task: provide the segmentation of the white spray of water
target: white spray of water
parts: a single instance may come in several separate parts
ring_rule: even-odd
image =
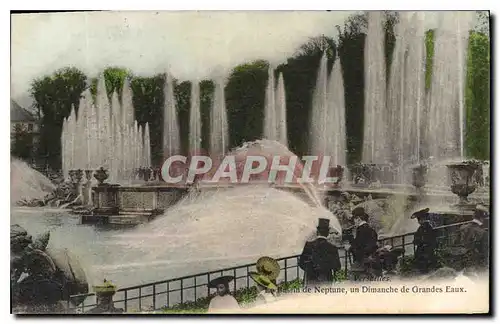
[[[27,200],[40,199],[54,190],[55,186],[49,179],[39,172],[29,167],[28,164],[15,158],[11,158],[10,169],[11,167],[11,186],[10,197],[11,205],[21,200]]]
[[[98,267],[97,271],[108,274],[138,268],[137,276],[146,277],[150,280],[179,276],[251,262],[262,256],[281,257],[300,253],[308,236],[315,228],[319,217],[330,218],[332,228],[340,229],[339,221],[324,207],[313,207],[293,194],[264,186],[248,185],[214,191],[206,191],[199,193],[193,193],[165,212],[164,215],[138,229],[134,233],[117,235],[115,242],[132,253],[110,256],[109,264]],[[141,281],[137,277],[134,282]]]

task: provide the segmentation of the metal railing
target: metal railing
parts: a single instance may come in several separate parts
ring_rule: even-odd
[[[230,275],[235,278],[232,282],[230,289],[233,293],[242,288],[249,288],[254,285],[250,278],[249,273],[255,270],[256,262],[243,265],[197,274],[118,289],[114,297],[114,305],[118,308],[123,308],[125,312],[148,310],[154,310],[196,300],[202,297],[207,297],[211,295],[208,287],[208,283],[219,276]],[[294,255],[277,259],[281,269],[277,282],[286,283],[303,278],[303,270],[299,268],[298,263],[299,255]],[[414,232],[380,239],[378,244],[404,248],[403,256],[414,253],[413,240]],[[85,312],[96,306],[95,293],[73,295],[68,302],[68,309],[80,312]],[[454,230],[460,226],[471,222],[470,221],[442,226],[434,228],[438,233],[438,242],[440,246],[451,241],[455,235]],[[351,263],[346,248],[340,247],[339,254],[343,270],[347,272],[350,268]],[[74,299],[80,299],[84,298],[83,302],[75,307],[69,302]]]

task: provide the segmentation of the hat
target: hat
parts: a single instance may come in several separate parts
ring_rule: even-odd
[[[489,209],[482,204],[477,204],[479,205],[476,205],[475,209],[478,211],[484,212],[485,213],[489,213]]]
[[[477,219],[482,219],[486,218],[489,212],[489,211],[484,205],[480,204],[476,205],[473,217]]]
[[[263,274],[260,274],[256,272],[250,272],[250,275],[253,280],[258,284],[265,288],[273,290],[277,290],[278,289],[277,287],[272,281],[269,277]]]
[[[329,229],[330,225],[330,220],[326,218],[319,218],[318,220],[318,224],[317,228],[320,229]]]
[[[258,273],[266,276],[271,280],[276,280],[278,277],[281,269],[278,263],[275,259],[265,256],[260,258],[259,258],[257,262],[256,267]]]
[[[217,288],[217,286],[221,284],[225,285],[229,284],[229,282],[233,281],[235,277],[233,276],[222,276],[212,280],[208,283],[208,287],[211,288]]]
[[[363,199],[362,199],[356,195],[352,195],[351,197],[352,197],[350,201],[353,203],[358,203],[363,202]]]
[[[369,217],[370,216],[366,213],[364,208],[362,207],[356,207],[352,210],[352,214],[353,218],[354,218],[358,217],[366,221]]]
[[[411,219],[417,218],[418,219],[427,216],[430,209],[429,208],[426,208],[419,210],[413,213],[411,217]]]

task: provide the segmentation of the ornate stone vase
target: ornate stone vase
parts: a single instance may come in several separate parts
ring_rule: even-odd
[[[466,162],[453,163],[447,165],[451,191],[459,197],[460,203],[464,204],[468,203],[468,196],[475,191],[477,186],[475,174],[479,169],[479,164],[475,161],[464,161]]]
[[[109,172],[102,167],[97,170],[96,170],[94,174],[94,178],[98,181],[98,185],[104,185],[104,181],[109,177]]]
[[[419,189],[425,186],[426,180],[427,170],[428,170],[427,166],[422,164],[418,164],[418,165],[412,167],[412,184],[415,188]]]

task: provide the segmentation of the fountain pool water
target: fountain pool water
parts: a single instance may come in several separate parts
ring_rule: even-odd
[[[59,248],[68,248],[78,255],[89,278],[89,284],[94,284],[106,278],[123,287],[254,262],[261,256],[282,257],[300,253],[308,236],[315,229],[318,217],[327,217],[331,219],[331,226],[340,227],[338,220],[323,207],[312,207],[294,194],[267,187],[250,185],[191,194],[154,221],[134,229],[115,229],[106,227],[79,225],[77,216],[68,215],[67,211],[38,208],[16,208],[11,215],[11,224],[19,224],[35,235],[51,229],[50,245]]]

